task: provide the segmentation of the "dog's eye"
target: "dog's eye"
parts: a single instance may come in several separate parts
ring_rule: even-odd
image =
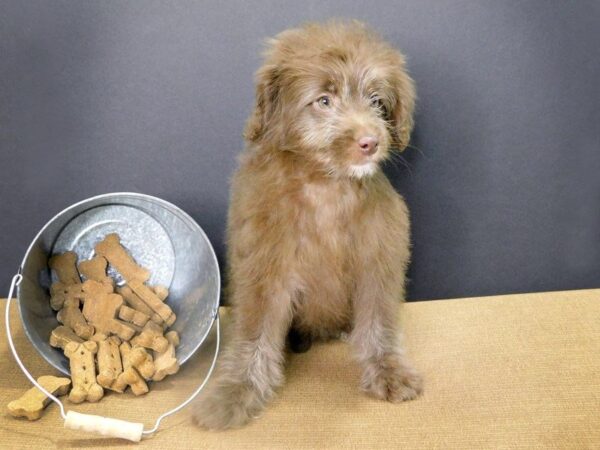
[[[329,108],[331,105],[331,98],[328,96],[325,95],[318,98],[317,101],[318,106],[325,108]]]
[[[370,106],[374,108],[382,109],[384,105],[382,99],[375,94],[373,94],[370,98]]]

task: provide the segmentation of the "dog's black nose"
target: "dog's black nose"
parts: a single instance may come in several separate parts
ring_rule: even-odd
[[[358,144],[362,152],[366,155],[371,155],[375,153],[377,149],[378,143],[378,138],[371,136],[365,136],[358,139]]]

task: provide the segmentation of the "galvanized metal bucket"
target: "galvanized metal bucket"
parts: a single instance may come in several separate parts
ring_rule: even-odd
[[[213,363],[205,380],[195,393],[178,407],[161,416],[153,429],[142,432],[143,426],[134,432],[134,436],[153,433],[157,429],[161,419],[181,409],[199,393],[214,368],[219,340],[218,311],[220,295],[220,273],[216,256],[208,238],[201,228],[190,216],[174,205],[158,198],[136,193],[111,193],[90,198],[77,203],[60,212],[45,225],[31,243],[11,286],[11,292],[16,285],[20,315],[25,332],[34,347],[51,365],[65,374],[69,374],[69,364],[62,352],[49,345],[50,332],[59,325],[49,302],[49,289],[54,277],[48,266],[48,259],[54,254],[70,251],[77,253],[79,260],[93,258],[95,244],[109,233],[118,233],[122,243],[137,262],[152,273],[148,284],[168,286],[170,292],[167,302],[178,317],[172,328],[179,333],[181,342],[176,352],[180,364],[185,363],[202,344],[216,319],[217,323],[217,346]],[[7,303],[6,321],[9,344],[17,361],[30,381],[44,391],[25,369],[12,344]],[[97,418],[94,426],[87,424],[89,431],[98,431],[102,420],[114,421],[115,419]],[[109,272],[120,284],[124,283],[118,273],[109,267]],[[63,417],[67,417],[61,402],[51,396],[60,406]],[[121,427],[131,428],[129,422],[119,421]]]

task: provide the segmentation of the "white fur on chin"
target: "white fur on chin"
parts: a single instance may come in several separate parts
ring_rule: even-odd
[[[361,178],[371,176],[377,171],[377,164],[374,162],[366,162],[368,163],[362,164],[351,165],[349,168],[349,176],[360,179]]]

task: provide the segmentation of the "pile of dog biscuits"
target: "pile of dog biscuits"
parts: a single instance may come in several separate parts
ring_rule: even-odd
[[[103,397],[105,389],[121,393],[130,387],[134,395],[141,395],[148,392],[147,380],[158,381],[178,371],[179,367],[175,352],[180,340],[176,331],[166,331],[176,321],[176,316],[165,302],[169,291],[163,286],[150,287],[144,283],[151,277],[148,271],[137,264],[121,244],[119,236],[114,233],[108,235],[95,246],[95,256],[91,259],[77,263],[77,254],[69,252],[53,256],[48,264],[60,280],[51,285],[51,307],[58,312],[57,319],[62,324],[51,332],[50,345],[63,350],[70,363],[72,386],[68,399],[74,403],[99,401]],[[113,278],[106,274],[108,263],[119,272],[126,284],[116,288]]]

